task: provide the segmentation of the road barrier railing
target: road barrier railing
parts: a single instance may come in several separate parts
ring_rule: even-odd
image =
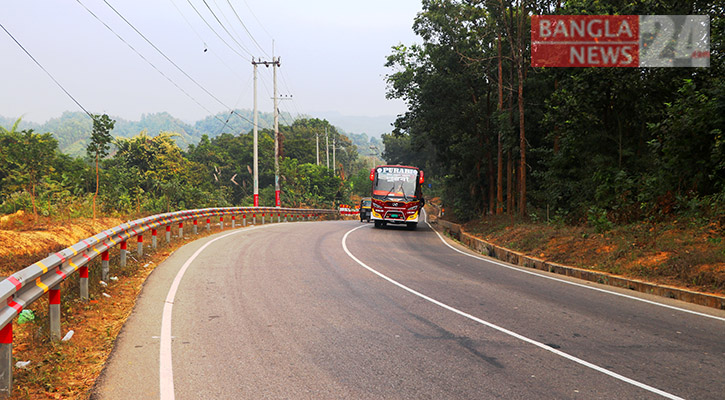
[[[237,215],[242,217],[242,227],[247,225],[247,217],[251,215],[251,224],[256,224],[256,215],[261,214],[263,225],[268,214],[270,224],[277,216],[277,222],[292,220],[309,220],[326,215],[339,215],[338,210],[259,207],[228,207],[191,210],[155,215],[127,222],[80,241],[73,245],[49,256],[13,274],[0,282],[0,397],[8,397],[12,389],[12,375],[13,319],[21,313],[24,309],[47,293],[49,301],[50,338],[54,341],[60,340],[61,334],[60,313],[61,283],[77,272],[79,276],[80,297],[84,300],[89,300],[88,281],[88,264],[94,259],[100,256],[102,261],[101,270],[101,280],[107,281],[110,269],[109,262],[109,251],[115,247],[119,247],[119,268],[125,267],[126,263],[127,242],[136,239],[138,257],[144,254],[144,233],[152,233],[151,247],[156,248],[157,242],[157,232],[159,228],[165,229],[167,242],[171,241],[171,225],[178,224],[179,236],[183,238],[183,225],[185,221],[192,221],[193,233],[196,234],[198,221],[205,222],[206,231],[210,231],[212,220],[218,218],[220,228],[224,230],[224,216],[231,216],[231,228],[236,228]]]

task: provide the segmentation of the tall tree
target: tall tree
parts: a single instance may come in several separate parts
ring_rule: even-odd
[[[96,219],[96,202],[99,190],[99,183],[100,179],[99,168],[99,161],[108,155],[112,138],[110,132],[113,128],[115,123],[107,114],[101,115],[93,115],[93,129],[91,135],[91,141],[86,149],[88,156],[95,160],[96,182],[95,192],[93,198],[93,218]]]

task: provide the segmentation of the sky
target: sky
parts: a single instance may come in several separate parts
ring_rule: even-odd
[[[325,112],[351,116],[394,116],[406,110],[403,101],[386,99],[384,75],[393,72],[383,67],[393,45],[420,42],[412,31],[413,19],[421,8],[420,0],[377,0],[357,1],[331,0],[205,0],[215,14],[211,14],[203,0],[25,0],[1,2],[0,23],[87,111],[136,120],[144,113],[167,112],[189,123],[232,108],[253,108],[253,75],[252,58],[270,61],[279,56],[278,86],[281,110],[295,115]],[[0,115],[37,122],[60,116],[63,111],[83,110],[0,28],[0,91]],[[258,101],[260,111],[271,113],[273,92],[272,68],[259,66]],[[111,7],[115,9],[155,46],[183,71],[179,70],[129,26]],[[120,40],[104,23],[125,40]]]

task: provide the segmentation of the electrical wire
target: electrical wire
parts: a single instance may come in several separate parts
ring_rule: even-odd
[[[206,0],[202,0],[202,1],[207,8],[211,13],[218,23],[222,28],[237,45],[243,50],[251,56],[253,57],[253,54],[247,49],[238,41],[234,38],[234,37],[224,25],[209,5]]]
[[[260,26],[268,36],[270,39],[274,39],[272,35],[267,30],[256,15],[252,9],[249,5],[246,0],[243,0],[247,8]]]
[[[37,66],[43,70],[68,97],[92,119],[94,119],[93,115],[73,96],[65,88],[46,68],[41,65],[39,61],[33,57],[30,53],[9,31],[0,23],[0,26],[15,43],[34,61]]]
[[[139,35],[160,54],[175,67],[185,76],[216,101],[227,109],[231,108],[228,106],[194,79],[172,60],[163,52],[155,45],[132,24],[119,12],[106,0],[103,0],[106,5],[110,8]]]
[[[252,40],[259,49],[268,57],[269,57],[269,53],[268,55],[265,50],[261,47],[242,20],[236,10],[232,4],[230,0],[226,0],[232,10],[237,19],[244,28],[247,33]]]
[[[145,61],[153,68],[163,76],[183,93],[198,105],[210,114],[214,114],[210,110],[203,105],[186,91],[182,88],[174,81],[164,73],[150,61],[145,57],[135,48],[125,40],[117,33],[107,24],[102,20],[79,0],[76,0],[81,6],[110,31],[120,40],[124,43],[130,48],[140,57]]]
[[[209,50],[206,42],[204,39],[194,27],[189,20],[183,13],[179,7],[175,4],[173,0],[169,0],[170,4],[171,3],[187,24],[196,35],[199,39],[204,45],[204,52],[207,52]],[[236,71],[229,66],[216,52],[212,51],[211,52],[232,74],[236,77],[241,80],[243,79],[238,75]]]
[[[246,60],[246,56],[245,56],[240,53],[234,48],[225,40],[221,36],[209,23],[203,16],[190,0],[187,0],[187,2],[215,35],[228,47],[235,53],[241,57]],[[251,53],[245,49],[248,54],[253,57]]]

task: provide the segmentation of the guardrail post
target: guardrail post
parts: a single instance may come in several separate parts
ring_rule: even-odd
[[[193,222],[193,232],[195,235],[198,234],[197,226],[198,222],[197,219],[194,219]]]
[[[288,214],[286,213],[285,212],[284,222],[288,222],[287,218]]]
[[[246,214],[243,214],[242,217],[243,222],[243,226],[246,227]]]
[[[235,229],[236,227],[236,216],[234,215],[233,214],[231,218],[232,222],[232,229]]]
[[[144,235],[140,234],[137,237],[137,255],[140,257],[144,256],[143,255],[143,236]]]
[[[12,353],[13,331],[13,323],[11,320],[7,325],[0,330],[0,397],[9,397],[12,389]]]
[[[152,248],[155,249],[157,248],[157,229],[152,229]]]
[[[281,221],[281,215],[278,211],[278,223],[282,222]]]
[[[210,227],[211,219],[209,218],[207,218],[206,223],[206,230],[209,231],[210,231]]]
[[[80,296],[81,300],[88,300],[89,298],[88,275],[89,275],[88,266],[83,266],[79,268],[79,276]],[[121,250],[122,254],[126,250]]]
[[[178,234],[179,238],[183,239],[183,222],[179,222],[178,229]]]
[[[224,217],[222,216],[220,216],[220,229],[223,230],[224,230]]]
[[[169,243],[170,243],[171,237],[171,226],[169,225],[168,224],[165,228],[165,232],[166,242]]]
[[[266,224],[265,223],[265,213],[262,213],[262,225]]]
[[[121,268],[127,267],[126,266],[127,245],[127,243],[125,240],[121,242],[120,247],[119,264]]]
[[[108,280],[109,272],[109,254],[108,250],[107,250],[102,253],[102,266],[101,270],[102,274],[102,278],[103,282]]]
[[[60,284],[58,284],[49,290],[49,311],[50,333],[50,337],[51,341],[59,341],[61,336],[60,315],[60,301],[61,297],[60,290]]]
[[[253,213],[253,225],[256,225],[256,213]]]

